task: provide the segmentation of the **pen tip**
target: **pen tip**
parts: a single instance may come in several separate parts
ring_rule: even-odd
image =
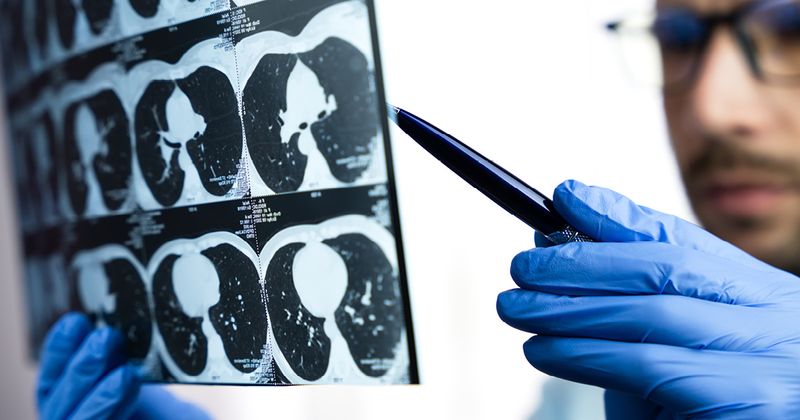
[[[397,117],[400,111],[400,109],[388,103],[386,104],[389,118],[394,122],[397,123]]]

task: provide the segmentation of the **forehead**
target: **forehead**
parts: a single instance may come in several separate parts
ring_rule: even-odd
[[[658,8],[671,7],[685,7],[700,12],[712,13],[713,12],[726,12],[740,7],[743,5],[754,2],[756,0],[657,0],[656,4]]]

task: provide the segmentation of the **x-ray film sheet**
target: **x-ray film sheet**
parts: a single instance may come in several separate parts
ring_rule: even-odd
[[[371,1],[295,0],[236,2],[209,0],[0,1],[4,29],[14,41],[4,46],[3,62],[11,147],[25,255],[25,277],[31,350],[35,356],[50,325],[66,311],[84,311],[99,326],[115,326],[127,337],[129,357],[142,365],[152,381],[215,384],[402,384],[418,382],[396,201],[386,132],[384,102]]]

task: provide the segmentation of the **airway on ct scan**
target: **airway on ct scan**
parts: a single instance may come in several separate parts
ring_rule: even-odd
[[[291,228],[276,235],[267,246],[261,257],[266,263],[265,289],[277,347],[278,364],[289,378],[311,382],[338,375],[345,370],[350,375],[372,378],[397,375],[398,361],[406,357],[403,353],[403,310],[396,263],[390,261],[389,256],[394,254],[394,239],[373,222],[357,217],[345,217],[316,226]]]
[[[70,105],[64,115],[64,150],[67,188],[72,209],[78,215],[82,215],[86,210],[89,191],[89,173],[93,176],[105,207],[112,211],[120,208],[128,198],[132,172],[129,121],[118,96],[111,90],[104,90],[93,96]]]
[[[87,313],[96,325],[118,328],[127,339],[128,353],[151,381],[204,384],[405,384],[418,382],[413,333],[384,115],[383,94],[369,0],[260,1],[176,0],[58,0],[2,3],[1,33],[18,34],[27,50],[11,57],[4,72],[20,223],[24,244],[30,346],[34,358],[50,325],[70,309]]]
[[[186,155],[196,170],[205,191],[215,196],[225,196],[235,184],[243,147],[241,125],[234,89],[226,75],[218,70],[205,66],[199,68],[185,78],[173,81],[154,81],[150,83],[137,106],[135,116],[136,148],[140,169],[149,189],[160,204],[166,206],[174,205],[182,195],[186,174],[180,163],[187,162]]]

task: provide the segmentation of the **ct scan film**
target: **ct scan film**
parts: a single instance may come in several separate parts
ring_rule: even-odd
[[[296,384],[410,384],[418,380],[376,37],[371,0],[278,0],[256,1],[202,0],[0,0],[0,25],[10,147],[25,256],[25,283],[32,354],[36,356],[49,327],[68,310],[86,313],[99,326],[114,326],[127,337],[127,353],[156,382],[271,385]]]

